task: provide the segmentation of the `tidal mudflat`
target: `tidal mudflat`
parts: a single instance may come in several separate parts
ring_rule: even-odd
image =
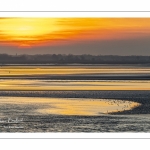
[[[0,109],[1,121],[0,126],[1,132],[150,132],[150,110],[150,103],[149,99],[150,95],[150,91],[0,91],[1,98]],[[15,120],[17,119],[22,121],[7,123],[8,118]],[[106,111],[109,107],[109,112]],[[11,129],[6,127],[11,126]],[[14,127],[18,126],[18,128]]]
[[[1,72],[0,77],[0,132],[150,132],[150,85],[149,66],[144,67],[140,66],[133,67],[133,66],[88,66],[2,66],[0,69]]]

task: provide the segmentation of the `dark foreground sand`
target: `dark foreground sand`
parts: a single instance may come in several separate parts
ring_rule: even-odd
[[[25,113],[23,116],[18,114],[22,111],[21,106],[17,105],[12,109],[9,104],[4,106],[6,107],[0,105],[1,112],[4,111],[6,115],[8,111],[11,117],[16,117],[11,114],[17,111],[18,113],[17,118],[23,118],[23,121],[17,124],[0,123],[0,132],[150,132],[150,91],[0,91],[0,96],[29,97],[51,97],[74,98],[93,98],[98,99],[103,98],[112,99],[127,100],[137,102],[142,104],[141,106],[128,111],[120,112],[113,114],[104,115],[96,116],[76,116],[54,115],[47,115],[33,114]],[[27,111],[33,110],[35,106],[31,107],[26,106]]]

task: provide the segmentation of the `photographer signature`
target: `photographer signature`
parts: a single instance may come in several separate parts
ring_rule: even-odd
[[[0,117],[0,123],[18,123],[23,122],[23,118],[20,118],[20,120],[17,116],[15,119],[10,118],[4,119],[5,118],[1,119]]]

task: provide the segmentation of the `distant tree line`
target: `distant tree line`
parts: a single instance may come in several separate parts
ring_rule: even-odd
[[[16,55],[0,54],[0,64],[75,64],[73,63],[80,64],[150,64],[150,56],[126,56],[108,55],[96,55],[98,56],[92,55],[86,55],[88,54],[80,55],[76,55],[68,54],[70,55],[58,54],[48,54],[38,55],[40,54],[34,55]]]

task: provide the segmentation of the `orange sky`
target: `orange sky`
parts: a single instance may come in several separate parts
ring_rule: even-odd
[[[150,36],[150,18],[0,18],[0,42],[7,45],[15,45],[19,47],[29,47],[41,45],[52,45],[67,44],[72,41],[103,40],[125,39],[136,38],[140,38]]]

